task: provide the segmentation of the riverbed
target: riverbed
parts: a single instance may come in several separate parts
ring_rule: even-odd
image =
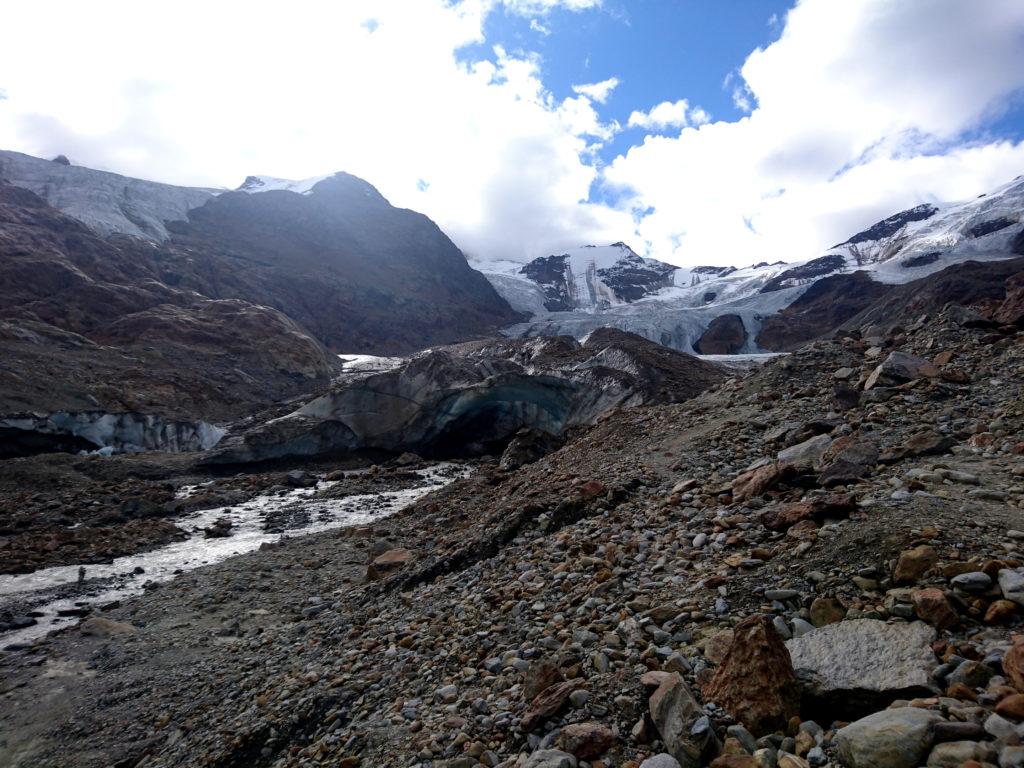
[[[25,574],[0,576],[0,613],[12,613],[25,625],[0,635],[0,647],[17,646],[74,623],[94,609],[108,607],[187,571],[259,549],[262,545],[275,543],[284,537],[307,535],[342,527],[368,524],[394,513],[428,493],[469,474],[467,466],[444,461],[414,471],[423,481],[413,487],[333,498],[323,495],[336,483],[320,479],[315,486],[256,496],[248,501],[230,506],[206,509],[177,518],[174,522],[188,534],[187,538],[153,550],[117,558],[108,564],[56,566]],[[229,536],[207,537],[206,530],[225,520],[230,520]],[[201,485],[181,489],[182,497],[201,489]],[[284,526],[267,526],[270,519],[290,521]]]

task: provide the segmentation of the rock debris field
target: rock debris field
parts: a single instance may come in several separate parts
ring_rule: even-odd
[[[869,326],[738,373],[687,402],[615,411],[535,462],[509,471],[483,460],[473,473],[378,521],[293,538],[184,574],[62,631],[5,652],[0,661],[0,764],[14,766],[406,767],[600,768],[787,768],[837,766],[882,768],[1024,766],[1024,634],[1018,639],[1024,607],[1024,346],[1018,329],[974,322],[974,315],[953,308],[902,326]]]

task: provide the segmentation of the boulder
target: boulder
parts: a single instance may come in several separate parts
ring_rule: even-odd
[[[830,436],[821,434],[785,449],[778,453],[777,459],[780,464],[788,464],[798,468],[808,469],[819,466],[822,458],[833,442]]]
[[[871,373],[865,383],[865,390],[870,390],[880,384],[897,384],[921,378],[934,378],[939,376],[941,372],[935,364],[928,360],[904,352],[894,351]]]
[[[761,496],[781,482],[795,475],[795,469],[789,465],[778,463],[772,463],[742,473],[733,480],[731,487],[734,501],[740,502]]]
[[[827,519],[845,519],[857,509],[855,498],[850,494],[841,495],[834,494],[785,504],[767,509],[762,515],[762,523],[771,530],[785,530],[804,520],[812,520],[819,523]]]
[[[789,720],[799,712],[800,689],[786,646],[768,616],[756,615],[747,618],[734,628],[734,637],[725,658],[716,670],[714,677],[703,689],[704,701],[712,701],[723,708],[755,735],[761,735],[785,728]]]
[[[794,668],[802,685],[805,704],[846,719],[875,710],[899,698],[933,695],[936,691],[930,675],[937,663],[931,646],[936,631],[923,622],[890,624],[874,619],[856,619],[829,624],[786,642]]]
[[[878,712],[856,721],[839,730],[836,735],[836,743],[841,763],[848,768],[915,768],[923,762],[933,742],[933,727],[940,718],[933,712],[911,707],[903,707]]]
[[[880,462],[891,462],[919,456],[946,454],[957,443],[954,437],[941,434],[931,429],[925,429],[912,435],[899,445],[886,450],[880,457]]]
[[[701,763],[701,750],[689,738],[690,727],[701,714],[700,708],[683,678],[676,673],[662,682],[649,700],[649,715],[668,751],[679,763],[682,768],[697,768]]]
[[[929,545],[923,544],[901,553],[894,569],[893,576],[895,583],[903,585],[914,584],[937,563],[938,555],[935,549]]]
[[[560,730],[557,742],[558,746],[578,758],[590,760],[601,756],[610,748],[614,740],[614,734],[610,729],[600,723],[592,722],[568,724]]]
[[[879,450],[877,444],[850,435],[835,439],[822,458],[822,470],[818,481],[825,487],[851,484],[870,473],[879,460]]]
[[[414,555],[409,549],[397,548],[385,552],[375,557],[368,566],[366,577],[369,582],[386,578],[404,567],[414,559]]]

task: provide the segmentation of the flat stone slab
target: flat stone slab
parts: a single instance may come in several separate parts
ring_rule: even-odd
[[[883,708],[896,699],[932,695],[937,692],[930,675],[938,663],[930,645],[935,637],[935,629],[922,622],[889,624],[875,619],[854,619],[827,625],[785,642],[805,697],[813,705],[839,714],[848,719]]]

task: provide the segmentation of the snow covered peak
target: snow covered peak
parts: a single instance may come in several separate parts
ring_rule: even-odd
[[[929,272],[966,259],[995,256],[1011,253],[1010,242],[1016,234],[1024,217],[1024,175],[1018,177],[989,194],[957,203],[923,204],[883,220],[829,250],[825,257],[842,257],[848,269],[868,269],[879,274],[875,278],[886,282],[901,282],[923,276],[922,268]]]
[[[289,180],[269,176],[255,175],[249,175],[236,191],[251,193],[257,193],[271,191],[289,191],[299,194],[310,194],[316,184],[329,178],[336,174],[327,174],[300,180]]]
[[[640,299],[672,284],[672,275],[676,270],[675,266],[639,256],[625,243],[621,242],[606,246],[585,246],[533,260],[519,269],[519,274],[538,285],[544,296],[544,306],[550,311],[575,311],[594,312]]]

